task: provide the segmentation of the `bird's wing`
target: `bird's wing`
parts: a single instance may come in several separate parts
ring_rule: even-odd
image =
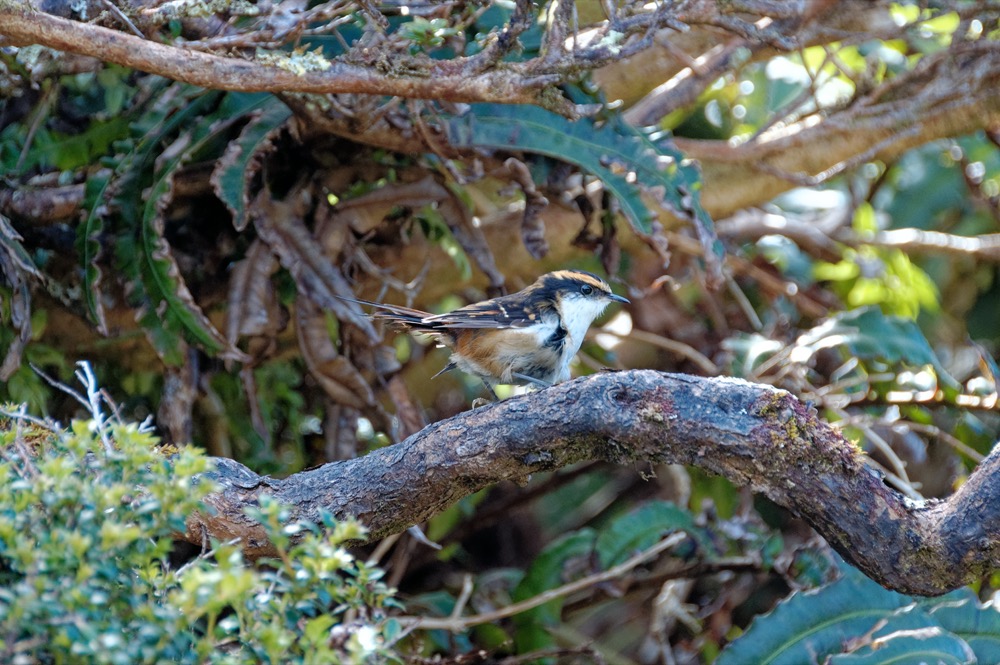
[[[542,312],[528,312],[523,305],[524,299],[506,296],[468,305],[447,313],[428,317],[423,320],[424,324],[442,329],[469,328],[495,329],[527,327],[537,322]]]
[[[373,307],[377,310],[372,316],[408,326],[419,331],[432,334],[436,331],[443,333],[452,329],[494,329],[527,327],[538,321],[543,312],[528,312],[523,305],[523,298],[513,298],[509,295],[471,304],[447,313],[436,315],[420,310],[359,299],[342,299]]]

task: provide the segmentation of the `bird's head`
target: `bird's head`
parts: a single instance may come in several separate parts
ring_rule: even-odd
[[[582,270],[561,270],[541,275],[531,289],[539,296],[550,299],[567,327],[574,330],[582,326],[584,331],[606,308],[612,302],[629,303],[628,299],[613,293],[609,284],[597,275]]]

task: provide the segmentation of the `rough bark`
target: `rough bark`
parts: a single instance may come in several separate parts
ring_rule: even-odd
[[[535,77],[500,69],[470,75],[466,72],[451,72],[447,63],[430,64],[428,71],[415,74],[382,75],[371,68],[343,62],[330,63],[329,68],[298,72],[254,61],[216,55],[165,44],[91,24],[78,22],[30,10],[28,5],[9,0],[0,0],[0,34],[15,45],[39,44],[58,50],[85,55],[206,88],[251,92],[260,91],[326,93],[356,93],[457,101],[490,101],[506,103],[540,103],[544,101],[542,89],[558,81],[553,77]]]
[[[429,426],[402,442],[356,459],[333,463],[280,480],[260,477],[235,462],[221,459],[215,478],[223,488],[210,499],[218,514],[191,522],[187,538],[200,543],[206,534],[220,538],[242,537],[249,557],[271,554],[270,543],[242,510],[266,493],[293,505],[297,517],[314,518],[321,508],[340,516],[354,515],[369,527],[372,539],[382,537],[429,518],[466,495],[499,480],[524,480],[531,474],[594,458],[623,464],[641,461],[695,465],[762,494],[807,520],[845,558],[884,586],[906,593],[928,595],[943,594],[1000,567],[999,451],[989,457],[962,488],[946,501],[915,503],[886,486],[877,473],[865,465],[864,456],[811,410],[785,391],[732,379],[709,379],[640,370],[598,374],[473,410]]]
[[[1000,50],[993,41],[984,40],[958,41],[940,52],[924,56],[918,67],[857,96],[846,107],[812,115],[736,147],[724,141],[677,140],[684,153],[702,164],[704,180],[702,203],[712,217],[721,219],[749,206],[760,205],[792,187],[814,184],[872,159],[891,163],[907,150],[932,141],[1000,126]],[[419,76],[379,75],[364,67],[338,63],[328,70],[300,75],[277,67],[155,43],[129,34],[26,10],[24,5],[8,0],[0,0],[0,34],[19,42],[37,43],[69,52],[89,54],[116,63],[150,71],[211,88],[316,92],[349,92],[472,101],[535,102],[539,89],[510,70],[493,70],[472,76],[447,74],[448,67]],[[672,48],[649,48],[642,53],[666,60],[656,71],[637,76],[632,62],[624,61],[597,72],[611,100],[626,95],[612,84],[641,79],[658,82],[678,73],[680,52],[692,57],[707,50],[719,35],[710,26],[697,26],[666,41]],[[858,40],[867,25],[869,36],[889,37],[893,31],[885,3],[848,3],[850,8],[816,13],[793,37],[811,44],[841,33]],[[428,146],[417,132],[404,132],[382,120],[360,131],[353,119],[327,119],[294,96],[284,96],[314,132],[333,134],[403,152],[425,152]],[[73,190],[33,191],[30,202],[0,198],[0,211],[42,223],[66,216],[67,209],[82,198],[82,186]],[[550,246],[566,245],[570,237],[549,238]],[[518,244],[515,235],[500,242]],[[777,52],[771,46],[758,55]]]

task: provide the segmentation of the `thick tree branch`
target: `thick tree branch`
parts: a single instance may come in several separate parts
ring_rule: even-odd
[[[558,82],[558,76],[527,76],[508,68],[499,68],[473,74],[461,71],[451,72],[454,66],[446,61],[428,63],[428,71],[417,74],[380,73],[376,69],[343,62],[331,62],[328,69],[299,72],[255,61],[215,55],[163,44],[95,25],[73,21],[28,9],[27,5],[13,0],[0,0],[0,35],[19,45],[38,44],[62,51],[92,56],[110,62],[207,88],[252,92],[257,91],[327,93],[353,93],[447,100],[459,102],[543,103],[543,89]]]
[[[995,43],[983,41],[956,46],[924,59],[917,69],[902,75],[842,110],[825,117],[813,116],[738,147],[720,141],[676,140],[679,148],[702,163],[705,182],[703,204],[714,217],[724,217],[750,205],[756,205],[794,187],[814,184],[870,160],[894,161],[905,151],[938,139],[972,133],[1000,125],[1000,52]]]
[[[695,465],[759,492],[803,517],[847,559],[884,586],[912,594],[941,594],[978,578],[1000,566],[1000,451],[990,456],[956,494],[944,502],[913,503],[886,486],[857,450],[788,392],[732,379],[708,379],[641,370],[598,374],[471,411],[431,425],[405,441],[353,460],[333,463],[280,480],[257,476],[238,463],[221,459],[215,477],[224,488],[210,499],[218,513],[191,522],[187,538],[200,543],[206,534],[219,539],[243,538],[248,556],[268,555],[272,550],[261,529],[242,510],[266,493],[294,505],[297,517],[314,518],[323,507],[339,516],[354,515],[369,526],[373,539],[398,532],[437,513],[468,494],[500,480],[522,480],[536,472],[554,470],[581,460],[600,459],[620,463],[644,461]]]

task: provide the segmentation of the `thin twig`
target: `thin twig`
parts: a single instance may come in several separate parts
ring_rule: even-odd
[[[623,340],[633,340],[652,345],[683,357],[695,364],[709,376],[714,376],[720,373],[720,368],[712,360],[689,345],[670,338],[647,331],[633,328],[629,333],[619,333],[603,328],[597,334],[613,336]]]
[[[883,150],[895,144],[901,143],[912,137],[919,135],[922,129],[920,125],[915,124],[890,134],[863,152],[840,162],[815,175],[789,172],[765,162],[759,162],[752,165],[758,170],[801,186],[815,187],[840,174],[873,159]]]
[[[14,444],[21,456],[24,464],[24,470],[32,479],[37,478],[39,474],[32,460],[32,457],[26,446],[24,440],[23,431],[24,419],[20,417],[15,420],[15,433]],[[26,404],[21,404],[20,409],[22,416],[26,413]]]
[[[103,4],[137,36],[141,38],[145,38],[145,36],[123,12],[110,0],[102,0]]]
[[[46,87],[41,98],[35,108],[33,117],[27,131],[22,149],[14,168],[15,172],[20,172],[29,153],[34,140],[35,135],[47,117],[52,105],[58,98],[61,87],[58,83]]]
[[[535,608],[554,600],[619,577],[681,542],[687,537],[682,531],[668,536],[654,545],[637,554],[620,564],[609,569],[544,592],[528,599],[491,612],[467,617],[436,618],[432,617],[398,617],[397,620],[403,625],[425,630],[443,629],[459,632],[473,626],[495,622]]]
[[[101,407],[101,391],[91,367],[87,361],[79,361],[76,365],[80,368],[74,373],[77,379],[86,387],[89,409],[106,453],[113,452],[113,447],[111,443],[106,423]]]
[[[195,557],[182,565],[175,572],[175,576],[179,577],[189,568],[201,560],[205,560],[214,556],[220,547],[227,546],[233,546],[237,545],[241,542],[242,538],[236,537],[221,543],[217,546],[209,550],[205,549]]]
[[[58,423],[41,419],[24,412],[24,404],[16,411],[8,411],[0,406],[0,414],[14,420],[24,420],[54,433],[60,429]]]
[[[459,620],[471,596],[474,586],[472,574],[466,574],[463,576],[462,587],[459,596],[456,601],[449,617],[453,620]]]
[[[381,540],[366,560],[366,565],[373,566],[378,565],[382,559],[389,551],[402,535],[402,533],[394,533]]]
[[[89,401],[78,392],[67,385],[51,377],[47,374],[39,367],[30,363],[30,367],[47,383],[51,386],[59,390],[64,392],[72,397],[85,408],[89,410]]]
[[[892,427],[905,427],[910,430],[938,438],[979,465],[986,457],[963,442],[953,435],[933,425],[917,423],[909,420],[904,423],[895,423]]]

